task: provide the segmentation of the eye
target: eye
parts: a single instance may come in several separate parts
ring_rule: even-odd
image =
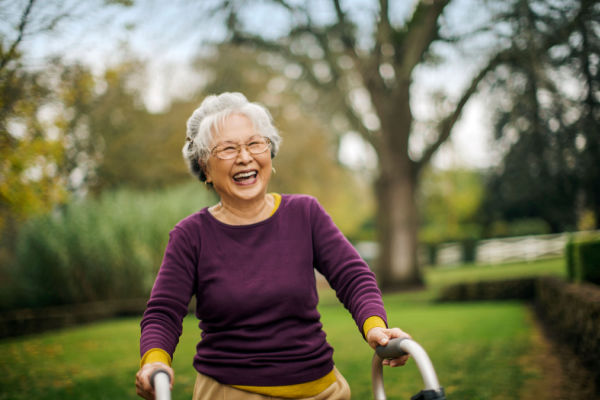
[[[236,147],[232,145],[227,146],[223,147],[218,151],[223,151],[227,152],[236,151]]]

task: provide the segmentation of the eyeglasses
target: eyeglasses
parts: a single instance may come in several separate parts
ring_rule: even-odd
[[[242,147],[245,147],[248,152],[253,155],[258,155],[263,153],[271,148],[271,140],[265,137],[257,137],[251,139],[247,144],[226,143],[217,145],[212,149],[210,153],[220,159],[227,160],[237,157],[240,152]]]

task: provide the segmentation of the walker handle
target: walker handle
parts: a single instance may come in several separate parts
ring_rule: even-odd
[[[151,384],[155,390],[155,400],[171,400],[170,384],[171,378],[167,371],[163,369],[158,369],[150,376],[150,380]]]
[[[390,340],[386,346],[382,346],[380,345],[376,347],[376,354],[382,359],[391,359],[400,357],[409,354],[404,350],[403,350],[401,346],[401,342],[405,340],[411,340],[406,338],[396,338]]]
[[[425,388],[420,394],[427,394],[427,399],[445,399],[443,388],[440,385],[436,374],[430,359],[424,349],[416,342],[411,339],[405,338],[397,338],[389,341],[385,347],[381,346],[377,346],[372,362],[372,379],[373,393],[375,400],[386,400],[385,391],[383,381],[383,375],[382,360],[396,358],[409,354],[414,358],[424,382]]]

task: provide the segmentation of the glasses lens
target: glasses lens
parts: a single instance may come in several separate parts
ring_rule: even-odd
[[[253,140],[253,141],[247,144],[248,151],[253,154],[260,154],[264,152],[269,148],[269,144],[268,139],[264,138],[260,138],[260,139]]]
[[[235,157],[238,153],[238,148],[233,146],[227,146],[225,147],[217,147],[214,151],[215,154],[218,158],[223,159],[230,159]]]

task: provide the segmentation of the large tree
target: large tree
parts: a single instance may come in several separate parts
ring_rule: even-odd
[[[552,3],[540,8],[540,2],[519,1],[517,12],[505,16],[512,25],[514,49],[520,49],[500,73],[496,75],[495,88],[499,101],[494,106],[494,133],[498,144],[508,148],[502,161],[491,173],[488,179],[484,211],[487,222],[533,218],[544,219],[554,233],[576,229],[583,215],[595,215],[595,229],[600,227],[600,3],[588,0],[576,0],[568,3]]]
[[[421,173],[443,143],[447,141],[466,104],[476,92],[479,84],[504,58],[507,53],[497,42],[487,42],[487,54],[470,63],[471,77],[457,95],[441,96],[445,101],[434,111],[433,133],[418,157],[409,148],[410,137],[415,134],[414,100],[411,94],[416,69],[440,59],[433,49],[435,43],[443,43],[452,48],[482,28],[468,21],[464,24],[472,33],[454,34],[447,24],[450,0],[416,1],[404,20],[390,8],[403,3],[381,0],[371,9],[358,9],[357,3],[334,0],[327,2],[298,2],[273,0],[274,12],[289,23],[289,29],[283,29],[277,34],[260,34],[270,21],[256,21],[257,15],[248,18],[246,3],[239,1],[226,1],[218,10],[226,13],[230,42],[265,50],[280,57],[286,70],[298,71],[299,91],[307,81],[316,95],[308,97],[326,113],[330,120],[346,120],[345,129],[356,131],[377,153],[377,175],[375,190],[378,206],[378,235],[380,254],[377,267],[382,286],[388,288],[419,286],[423,283],[417,260],[418,209],[415,200]],[[370,24],[370,31],[365,34],[365,24]]]

